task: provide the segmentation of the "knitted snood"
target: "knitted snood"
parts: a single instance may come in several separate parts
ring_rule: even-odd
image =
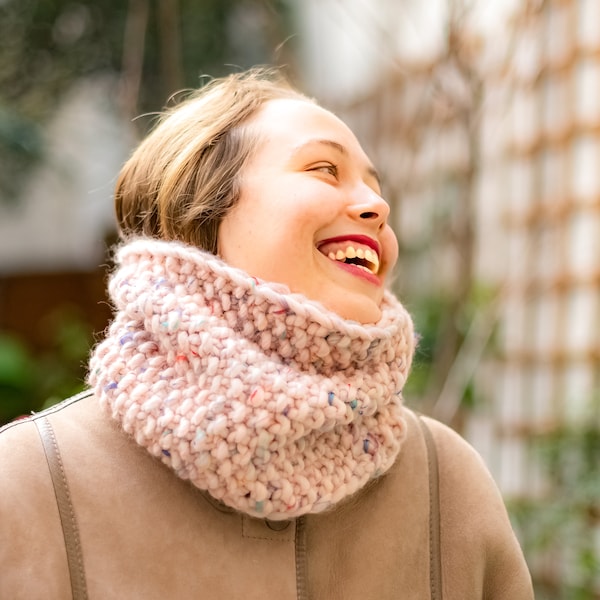
[[[172,468],[175,473],[229,506],[256,517],[285,519],[326,510],[390,468],[399,452],[407,428],[401,412],[401,391],[408,373],[414,347],[412,320],[398,301],[386,291],[379,323],[365,326],[345,319],[281,285],[261,282],[204,251],[175,242],[139,239],[122,246],[116,254],[117,267],[108,287],[117,312],[104,341],[95,348],[90,363],[89,381],[102,405],[139,444]]]

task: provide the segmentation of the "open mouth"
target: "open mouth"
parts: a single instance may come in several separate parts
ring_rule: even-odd
[[[331,260],[353,265],[362,269],[367,272],[375,275],[379,272],[380,264],[378,253],[374,250],[364,244],[359,244],[349,241],[343,242],[326,242],[320,245],[317,249]]]

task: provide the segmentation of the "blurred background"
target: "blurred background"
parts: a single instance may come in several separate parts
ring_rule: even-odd
[[[257,64],[283,65],[292,80],[351,125],[382,174],[401,251],[394,287],[414,316],[421,339],[405,402],[453,426],[479,450],[500,486],[535,579],[537,599],[583,600],[600,598],[600,2],[593,0],[247,0],[0,0],[0,424],[48,405],[82,389],[87,353],[111,317],[104,290],[110,246],[116,239],[111,194],[121,164],[174,92],[200,86],[207,76],[219,76]]]

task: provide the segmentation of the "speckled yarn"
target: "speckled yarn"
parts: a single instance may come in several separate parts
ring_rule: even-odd
[[[414,347],[412,321],[402,305],[387,291],[382,306],[382,319],[373,326],[349,321],[281,285],[262,282],[199,249],[174,242],[139,239],[122,246],[116,254],[117,267],[108,287],[117,312],[105,340],[96,347],[90,362],[89,381],[103,406],[138,443],[184,478],[227,505],[251,515],[273,519],[286,519],[324,510],[347,497],[392,466],[405,436],[401,393],[410,365]]]

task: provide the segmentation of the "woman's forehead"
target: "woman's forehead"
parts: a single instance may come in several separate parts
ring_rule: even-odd
[[[269,146],[275,152],[285,149],[289,153],[297,153],[309,148],[328,147],[342,154],[358,156],[362,159],[369,161],[354,134],[348,126],[333,113],[314,103],[309,100],[295,99],[276,99],[266,102],[248,124],[250,129],[259,136],[258,150],[262,146]]]

